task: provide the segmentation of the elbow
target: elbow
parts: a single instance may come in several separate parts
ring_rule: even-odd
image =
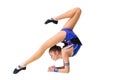
[[[59,72],[64,73],[69,73],[70,72],[70,68],[68,66],[67,68],[61,69],[59,69]]]
[[[71,71],[69,70],[65,70],[64,73],[69,73]]]
[[[71,71],[67,71],[64,73],[69,73]]]

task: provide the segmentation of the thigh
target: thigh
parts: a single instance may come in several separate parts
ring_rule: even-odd
[[[43,43],[42,48],[46,49],[51,47],[64,40],[66,36],[66,32],[65,31],[61,31],[59,32],[55,35]]]
[[[77,22],[80,16],[80,14],[76,14],[66,22],[64,26],[66,28],[73,29]]]

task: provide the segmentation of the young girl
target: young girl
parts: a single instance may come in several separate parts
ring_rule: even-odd
[[[75,8],[70,10],[56,17],[49,19],[44,23],[46,24],[51,23],[58,24],[58,20],[64,19],[65,18],[69,18],[69,19],[65,24],[61,30],[55,35],[49,39],[44,43],[43,43],[35,54],[34,54],[28,59],[24,62],[22,64],[18,65],[18,67],[14,69],[13,73],[15,74],[22,70],[26,70],[26,66],[32,62],[36,60],[42,56],[46,49],[50,48],[49,51],[49,53],[51,57],[54,60],[58,60],[56,59],[62,58],[64,63],[64,66],[60,67],[58,67],[52,66],[48,68],[48,71],[53,72],[55,72],[68,73],[70,69],[70,66],[69,57],[71,57],[75,55],[76,55],[82,44],[81,43],[79,39],[75,33],[74,34],[73,29],[79,18],[81,14],[81,9],[77,7]],[[62,42],[66,45],[62,48],[58,46],[55,45],[58,43],[61,42]]]

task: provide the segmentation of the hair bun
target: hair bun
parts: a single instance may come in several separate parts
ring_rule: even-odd
[[[51,51],[61,51],[61,47],[56,45],[55,45],[49,49],[49,53]]]
[[[52,46],[55,47],[57,47],[57,45]]]

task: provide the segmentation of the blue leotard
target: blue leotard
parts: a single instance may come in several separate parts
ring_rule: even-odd
[[[66,44],[68,45],[73,44],[74,52],[73,50],[73,55],[72,56],[76,55],[82,44],[78,37],[77,36],[72,30],[67,28],[64,28],[60,31],[65,31],[66,33],[66,38],[65,36],[64,42],[68,43]]]

